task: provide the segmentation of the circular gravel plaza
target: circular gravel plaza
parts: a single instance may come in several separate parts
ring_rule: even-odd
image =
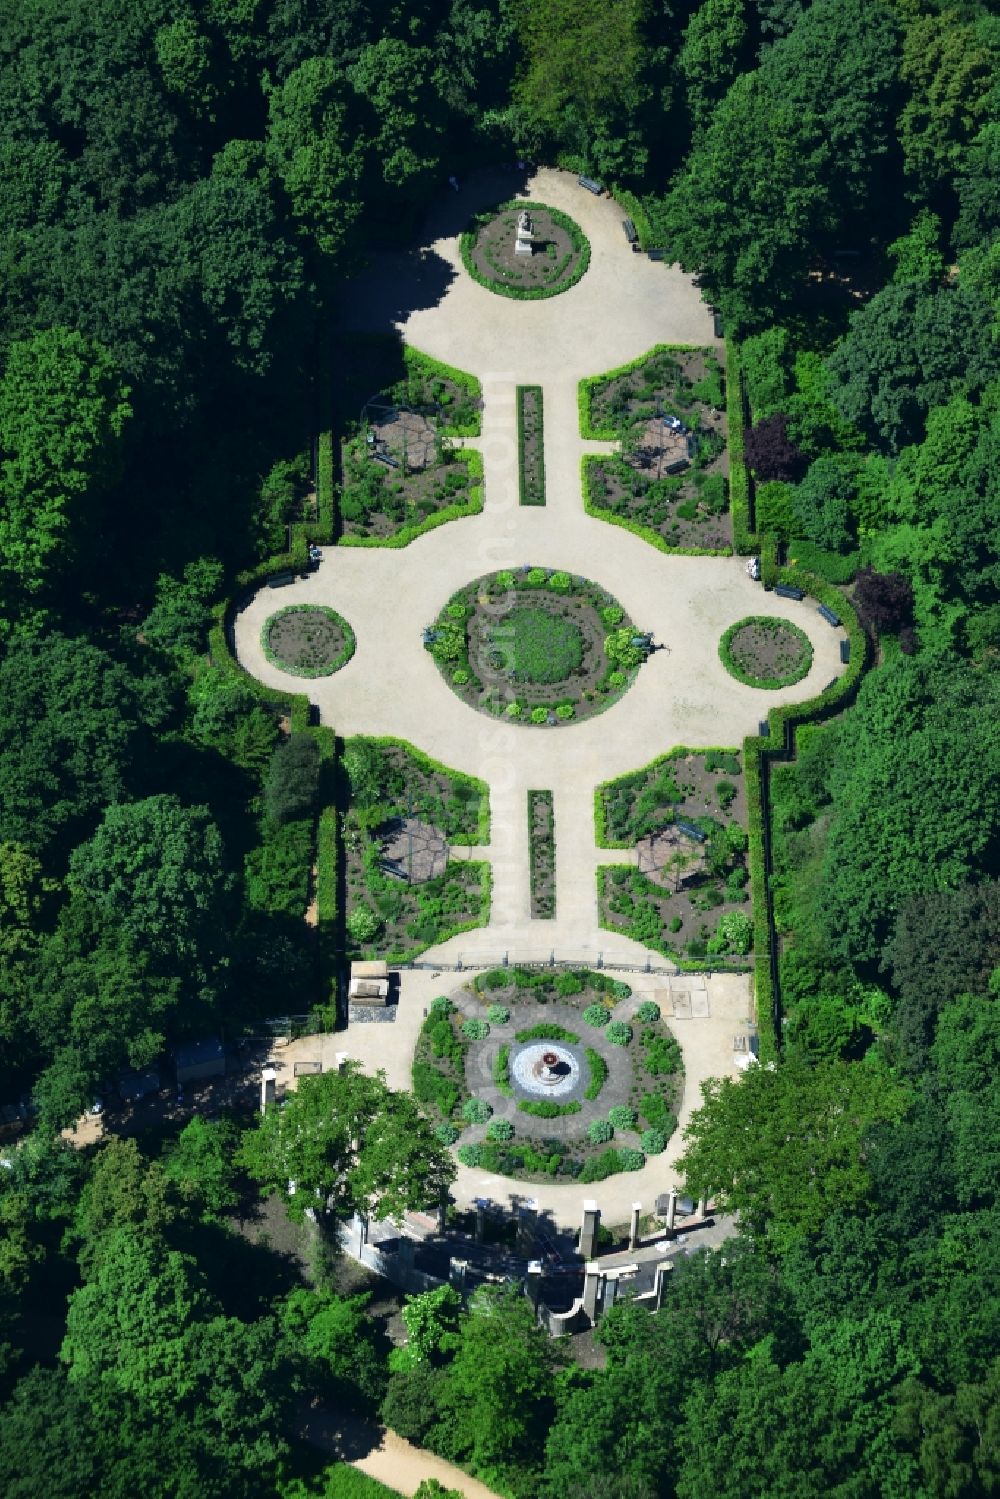
[[[261,634],[262,649],[269,662],[294,675],[311,678],[329,675],[342,668],[349,661],[355,650],[355,637],[350,625],[331,607],[313,604],[297,604],[281,609],[266,619]]]
[[[773,690],[796,683],[809,672],[813,658],[813,646],[804,631],[788,620],[772,616],[748,616],[729,627],[721,638],[719,652],[723,665],[730,674],[744,684],[768,690]]]
[[[526,567],[481,577],[453,595],[425,636],[425,642],[449,686],[469,705],[492,716],[530,727],[550,727],[568,724],[603,711],[626,692],[648,652],[636,628],[619,603],[599,585],[565,571]]]
[[[512,199],[497,209],[478,214],[460,239],[460,251],[465,268],[476,282],[497,294],[517,299],[534,300],[551,297],[569,289],[579,281],[590,263],[590,243],[579,225],[568,215],[545,204]],[[528,235],[520,236],[522,245],[530,245],[530,252],[518,253],[518,224],[527,215]]]

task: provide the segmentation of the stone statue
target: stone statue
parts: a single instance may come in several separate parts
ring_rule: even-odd
[[[533,255],[533,225],[528,210],[522,210],[518,217],[515,248],[515,255]]]

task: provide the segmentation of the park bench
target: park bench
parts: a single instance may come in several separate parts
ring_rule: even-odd
[[[664,472],[668,475],[672,475],[680,473],[686,470],[690,465],[690,460],[686,457],[682,457],[674,460],[665,466]]]
[[[602,196],[604,190],[601,183],[593,179],[581,174],[578,178],[579,185],[583,187],[588,191],[597,196]]]
[[[722,316],[718,311],[713,311],[714,337],[720,339],[724,337],[724,328]]]
[[[661,247],[654,247],[647,251],[648,258],[652,261],[661,262],[665,259],[666,255],[665,249]]]
[[[758,724],[758,737],[765,738],[769,737],[769,724],[767,720],[760,720]]]
[[[635,253],[639,251],[639,237],[634,223],[631,218],[627,217],[622,220],[622,228],[628,243]]]
[[[295,576],[293,571],[285,571],[275,575],[267,581],[268,588],[277,588],[287,586],[293,583]]]
[[[389,453],[381,451],[375,451],[372,456],[375,460],[390,468],[395,469],[400,466],[399,461]]]
[[[787,585],[780,584],[775,587],[774,591],[777,596],[795,600],[802,600],[804,596],[803,590]]]
[[[850,660],[851,648],[849,639],[840,641],[840,658],[842,663],[847,664]]]
[[[821,616],[833,627],[839,626],[841,622],[839,617],[834,611],[824,604],[819,606],[818,611]]]
[[[707,835],[704,830],[694,823],[680,819],[675,819],[675,826],[682,832],[695,841],[700,842],[706,841]]]

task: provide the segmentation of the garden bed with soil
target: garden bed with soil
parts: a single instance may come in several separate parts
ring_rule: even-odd
[[[620,1171],[641,1169],[648,1155],[661,1153],[674,1129],[683,1085],[683,1064],[679,1047],[652,1002],[636,1003],[628,986],[599,973],[500,969],[479,975],[476,981],[434,1001],[421,1029],[414,1055],[413,1086],[417,1098],[438,1122],[441,1140],[458,1146],[462,1163],[527,1181],[561,1176],[592,1183]]]
[[[523,506],[540,506],[545,504],[543,404],[542,388],[537,386],[519,386],[517,391],[518,409],[519,476],[519,503]]]
[[[460,251],[465,268],[477,283],[498,294],[521,299],[539,299],[553,296],[567,290],[578,282],[589,266],[590,244],[582,230],[569,216],[543,204],[514,200],[477,216],[460,238]],[[530,215],[533,231],[533,254],[515,255],[518,217],[524,211]]]
[[[350,804],[341,822],[347,905],[346,920],[348,955],[402,961],[455,933],[488,921],[491,867],[485,862],[452,859],[449,844],[475,845],[489,840],[488,788],[481,782],[440,765],[404,743],[359,737],[346,741],[342,763],[350,790]],[[409,868],[408,853],[415,836],[419,842],[418,856]]]
[[[555,885],[555,838],[553,796],[551,791],[528,790],[528,805],[530,866],[530,919],[553,919],[556,912]]]
[[[598,874],[600,924],[679,961],[717,967],[745,967],[752,930],[749,917],[745,786],[739,753],[727,750],[693,751],[680,747],[639,770],[598,787],[596,809],[599,837],[604,847],[636,847],[639,866],[601,865]]]
[[[425,633],[425,641],[450,687],[472,708],[516,722],[541,727],[565,724],[604,710],[627,690],[647,653],[632,622],[614,598],[591,581],[562,572],[526,567],[516,572],[502,572],[477,579],[455,594]]]
[[[773,690],[796,683],[806,676],[812,664],[813,648],[808,636],[796,625],[780,618],[765,616],[751,616],[737,622],[724,633],[719,646],[720,658],[727,671],[742,683],[763,689]]]
[[[356,642],[354,634],[348,623],[332,608],[318,605],[291,605],[268,617],[261,631],[261,644],[265,657],[273,665],[298,677],[313,678],[329,675],[342,668],[353,656]]]
[[[581,412],[584,435],[620,441],[620,453],[610,457],[590,457],[585,463],[586,504],[593,514],[651,534],[663,549],[722,551],[732,548],[732,533],[728,510],[728,470],[727,431],[722,374],[712,350],[660,348],[632,364],[581,383]]]

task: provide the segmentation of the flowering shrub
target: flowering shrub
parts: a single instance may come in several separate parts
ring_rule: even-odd
[[[490,1027],[486,1020],[478,1018],[470,1018],[464,1021],[461,1028],[464,1036],[471,1041],[478,1041],[485,1040],[490,1033]]]
[[[499,1004],[492,1004],[488,1006],[487,1015],[489,1020],[492,1024],[501,1025],[508,1023],[511,1015],[509,1008]]]

